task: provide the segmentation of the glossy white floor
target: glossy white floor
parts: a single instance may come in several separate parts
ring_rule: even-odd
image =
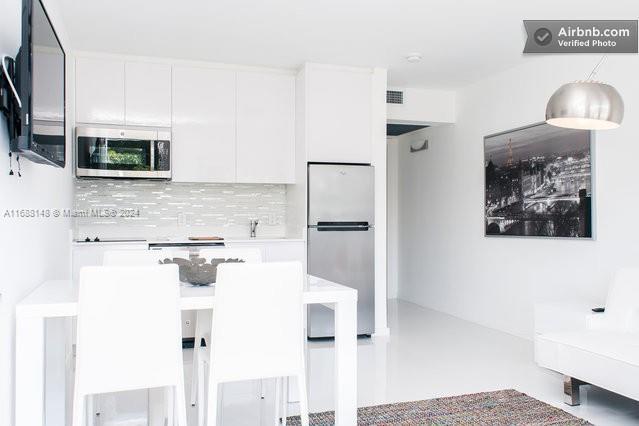
[[[387,339],[360,339],[358,348],[359,406],[372,405],[502,389],[513,388],[568,411],[597,425],[639,425],[639,403],[597,388],[587,386],[582,388],[582,406],[569,407],[562,403],[562,379],[560,375],[540,368],[534,364],[532,342],[404,302],[391,301],[389,307],[391,337]],[[272,388],[267,385],[266,400],[259,401],[253,384],[237,385],[224,389],[224,425],[248,425],[264,424],[272,424]],[[309,345],[310,391],[310,411],[332,410],[333,384],[332,342],[314,342]],[[140,423],[140,399],[136,398],[105,399],[102,425],[113,424],[114,414],[118,411],[117,418],[130,420],[119,424],[131,425]],[[195,408],[189,408],[189,424],[196,424]],[[189,360],[193,351],[186,351],[184,360]],[[187,369],[187,390],[191,376]]]

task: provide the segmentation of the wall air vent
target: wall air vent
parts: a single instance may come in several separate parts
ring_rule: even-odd
[[[389,104],[403,104],[403,91],[399,91],[389,90],[386,93],[386,103]]]

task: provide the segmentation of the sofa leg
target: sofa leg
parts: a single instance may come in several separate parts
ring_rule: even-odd
[[[586,383],[578,379],[573,378],[569,376],[564,376],[564,402],[568,405],[573,406],[580,405],[580,386],[586,384]]]

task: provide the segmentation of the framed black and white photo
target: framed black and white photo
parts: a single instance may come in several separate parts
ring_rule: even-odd
[[[543,123],[486,136],[484,140],[485,182],[485,235],[584,238],[592,238],[592,175],[591,132],[585,130],[565,129]]]

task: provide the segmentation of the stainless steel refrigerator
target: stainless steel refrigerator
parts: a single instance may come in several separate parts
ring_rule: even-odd
[[[358,290],[358,335],[371,335],[374,330],[374,170],[373,166],[329,164],[309,164],[308,169],[308,273]],[[327,306],[309,305],[307,332],[310,338],[330,337],[334,336],[334,314]]]

